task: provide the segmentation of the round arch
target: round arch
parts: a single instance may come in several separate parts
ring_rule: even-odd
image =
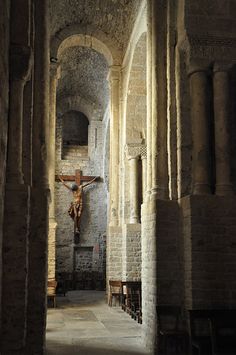
[[[126,143],[130,143],[139,142],[145,139],[146,133],[145,134],[146,128],[146,32],[143,32],[139,38],[137,42],[134,50],[129,73],[128,75],[126,103]]]
[[[76,96],[69,96],[58,98],[57,105],[57,114],[61,116],[65,113],[69,111],[79,111],[83,113],[87,116],[88,120],[91,121],[92,119],[101,120],[102,118],[102,110],[93,103],[82,97],[78,95],[74,95]]]
[[[51,41],[51,52],[50,56],[52,61],[57,61],[60,57],[62,53],[66,48],[76,46],[83,46],[87,47],[92,48],[102,54],[103,54],[106,59],[109,66],[121,64],[122,56],[122,51],[118,50],[115,42],[111,40],[108,36],[101,31],[97,29],[96,30],[91,27],[86,27],[76,24],[65,28],[55,34]]]

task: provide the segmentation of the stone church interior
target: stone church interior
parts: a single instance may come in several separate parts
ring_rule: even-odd
[[[0,267],[0,355],[38,355],[48,353],[46,343],[47,309],[55,313],[68,292],[103,293],[106,312],[118,311],[139,327],[144,354],[217,355],[236,354],[236,98],[236,0],[0,0]],[[96,351],[92,354],[142,354],[137,352]],[[51,354],[60,355],[59,350]]]

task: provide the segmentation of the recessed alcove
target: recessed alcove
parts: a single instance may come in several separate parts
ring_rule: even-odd
[[[70,160],[76,159],[80,157],[84,157],[88,155],[88,129],[89,123],[88,119],[82,112],[76,111],[69,111],[63,115],[62,136],[63,137],[62,142],[62,159],[65,160],[67,159]]]

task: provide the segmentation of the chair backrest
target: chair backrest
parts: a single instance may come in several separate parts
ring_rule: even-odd
[[[132,294],[137,293],[135,294],[141,293],[141,281],[127,281],[126,284],[127,293],[130,294]]]
[[[55,280],[48,280],[47,285],[47,294],[50,295],[54,295],[56,293],[57,281]]]
[[[156,308],[158,322],[159,328],[160,331],[171,330],[178,330],[179,326],[180,319],[181,313],[181,308],[180,306],[170,305],[158,305]]]
[[[112,293],[122,293],[122,281],[120,280],[109,280],[109,285],[111,294]]]

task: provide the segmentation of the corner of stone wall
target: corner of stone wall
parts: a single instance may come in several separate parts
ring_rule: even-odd
[[[182,210],[182,226],[184,253],[185,302],[186,309],[197,308],[222,308],[235,307],[236,283],[234,277],[236,270],[236,203],[234,197],[222,197],[210,195],[184,197],[180,202]]]
[[[181,253],[179,241],[180,239],[180,221],[179,206],[177,201],[161,200],[150,199],[142,205],[142,293],[143,297],[142,301],[143,317],[143,339],[147,348],[155,352],[157,347],[157,327],[156,308],[157,304],[181,304],[183,301],[183,281],[181,277],[182,273]]]

